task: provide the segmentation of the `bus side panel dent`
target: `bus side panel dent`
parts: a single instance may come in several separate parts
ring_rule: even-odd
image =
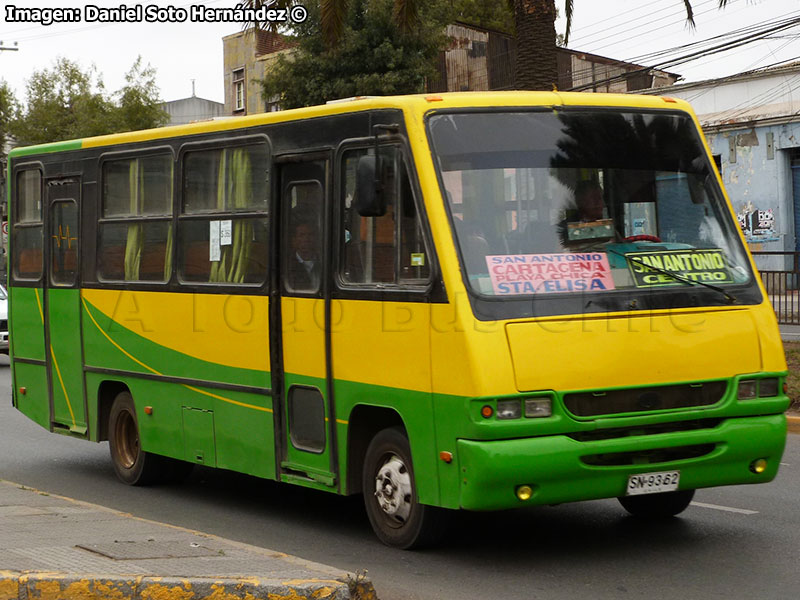
[[[680,490],[726,485],[768,482],[776,476],[786,439],[786,420],[783,414],[767,416],[728,420],[713,430],[644,436],[636,436],[593,442],[579,442],[566,436],[554,436],[485,442],[458,440],[458,452],[461,481],[460,506],[472,510],[493,510],[623,496],[630,474],[680,469]],[[580,459],[586,456],[662,448],[673,448],[702,444],[714,444],[714,450],[700,457],[668,462],[614,466],[590,466]],[[528,484],[535,490],[532,499],[523,503],[515,497],[516,486]],[[757,458],[767,459],[768,469],[758,476],[749,470],[750,463]]]

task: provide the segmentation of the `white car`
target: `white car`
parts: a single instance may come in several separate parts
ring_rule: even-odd
[[[7,292],[4,286],[0,285],[0,354],[9,354],[8,315],[8,297]]]

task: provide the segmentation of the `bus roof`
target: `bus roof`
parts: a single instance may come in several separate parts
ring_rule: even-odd
[[[265,124],[275,123],[377,109],[399,109],[422,116],[430,110],[450,108],[469,108],[537,106],[572,106],[665,109],[677,109],[692,112],[688,102],[663,96],[573,92],[517,91],[497,92],[462,92],[392,96],[362,96],[328,103],[323,105],[223,119],[128,132],[14,148],[8,153],[10,158],[147,141],[222,131],[230,131]]]

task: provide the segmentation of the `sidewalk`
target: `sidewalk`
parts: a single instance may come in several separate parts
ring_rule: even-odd
[[[47,494],[0,479],[0,600],[363,600],[377,600],[371,581],[362,577],[288,555],[177,527],[138,518],[96,505]]]
[[[792,342],[800,342],[800,325],[789,325],[781,324],[779,327],[782,340]]]

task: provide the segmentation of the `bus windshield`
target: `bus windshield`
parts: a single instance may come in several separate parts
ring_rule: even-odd
[[[753,287],[752,270],[692,119],[684,113],[582,109],[438,114],[429,117],[429,129],[437,166],[470,290],[479,296],[546,297],[565,299],[564,294],[616,295],[693,288],[716,291],[722,303],[735,301],[737,287]]]

